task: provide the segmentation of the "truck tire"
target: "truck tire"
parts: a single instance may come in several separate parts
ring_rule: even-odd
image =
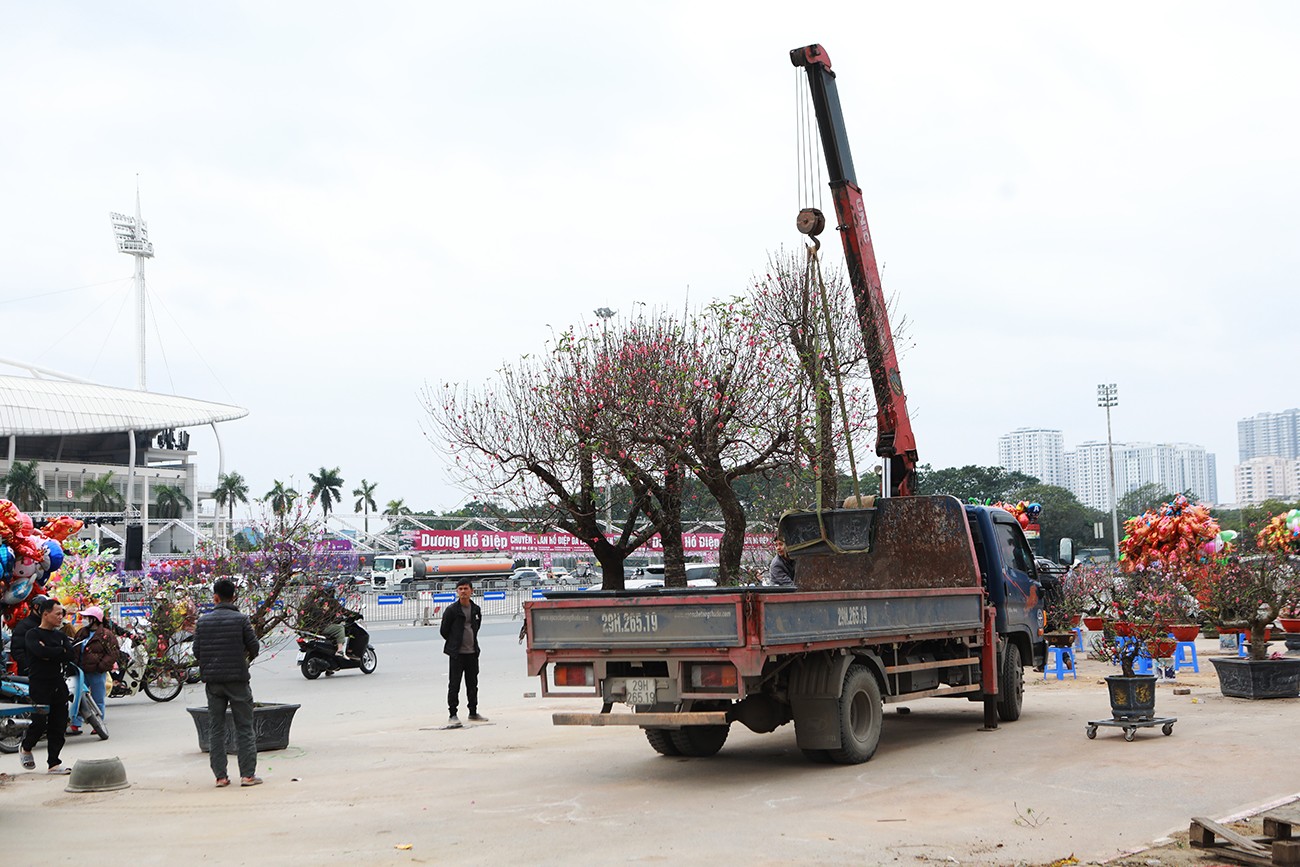
[[[685,726],[678,730],[667,732],[679,755],[690,757],[707,757],[715,755],[726,742],[729,732],[729,726]]]
[[[662,755],[672,757],[681,755],[670,737],[671,733],[668,729],[652,728],[644,729],[647,740],[654,750]]]
[[[1019,647],[1008,640],[999,673],[999,691],[997,703],[997,712],[1000,720],[1006,722],[1015,721],[1020,717],[1023,701],[1024,685],[1022,661]]]
[[[827,751],[829,758],[834,762],[842,764],[856,764],[868,761],[876,750],[881,732],[883,713],[880,688],[872,672],[864,666],[850,665],[847,670],[838,706],[838,718],[841,746]]]

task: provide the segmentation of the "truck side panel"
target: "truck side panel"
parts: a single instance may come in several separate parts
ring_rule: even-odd
[[[762,637],[764,646],[843,640],[862,640],[918,633],[929,636],[942,631],[977,631],[982,626],[982,593],[978,587],[963,591],[948,590],[937,593],[916,592],[910,595],[902,592],[856,595],[852,598],[812,599],[765,599],[762,603]]]

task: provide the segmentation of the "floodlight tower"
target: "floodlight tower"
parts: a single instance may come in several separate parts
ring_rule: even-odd
[[[1113,449],[1113,441],[1111,423],[1111,409],[1118,405],[1118,393],[1117,384],[1110,383],[1097,385],[1097,394],[1098,406],[1106,408],[1107,424],[1107,437],[1110,475],[1110,499],[1112,523],[1114,562],[1119,563],[1119,531],[1117,515],[1117,489]]]
[[[144,260],[154,256],[153,244],[149,241],[147,225],[141,216],[139,189],[138,185],[135,217],[117,213],[110,214],[119,252],[135,257],[134,278],[137,307],[137,390],[146,391],[146,313]]]

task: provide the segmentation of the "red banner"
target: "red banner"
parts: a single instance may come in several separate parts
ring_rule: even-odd
[[[542,553],[547,554],[590,553],[590,548],[575,536],[561,531],[543,534],[473,530],[419,530],[415,535],[412,546],[415,550],[445,552],[507,552],[514,555]],[[723,533],[682,533],[685,554],[717,554],[720,549]],[[745,535],[745,548],[771,549],[773,545],[773,534],[758,533]],[[657,533],[642,548],[661,553],[663,544]]]

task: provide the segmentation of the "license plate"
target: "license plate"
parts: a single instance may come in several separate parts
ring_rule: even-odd
[[[300,651],[297,655],[297,662],[300,663],[305,659],[305,653]]]
[[[625,696],[624,701],[628,704],[633,706],[654,704],[656,700],[656,678],[628,678],[625,682]]]

